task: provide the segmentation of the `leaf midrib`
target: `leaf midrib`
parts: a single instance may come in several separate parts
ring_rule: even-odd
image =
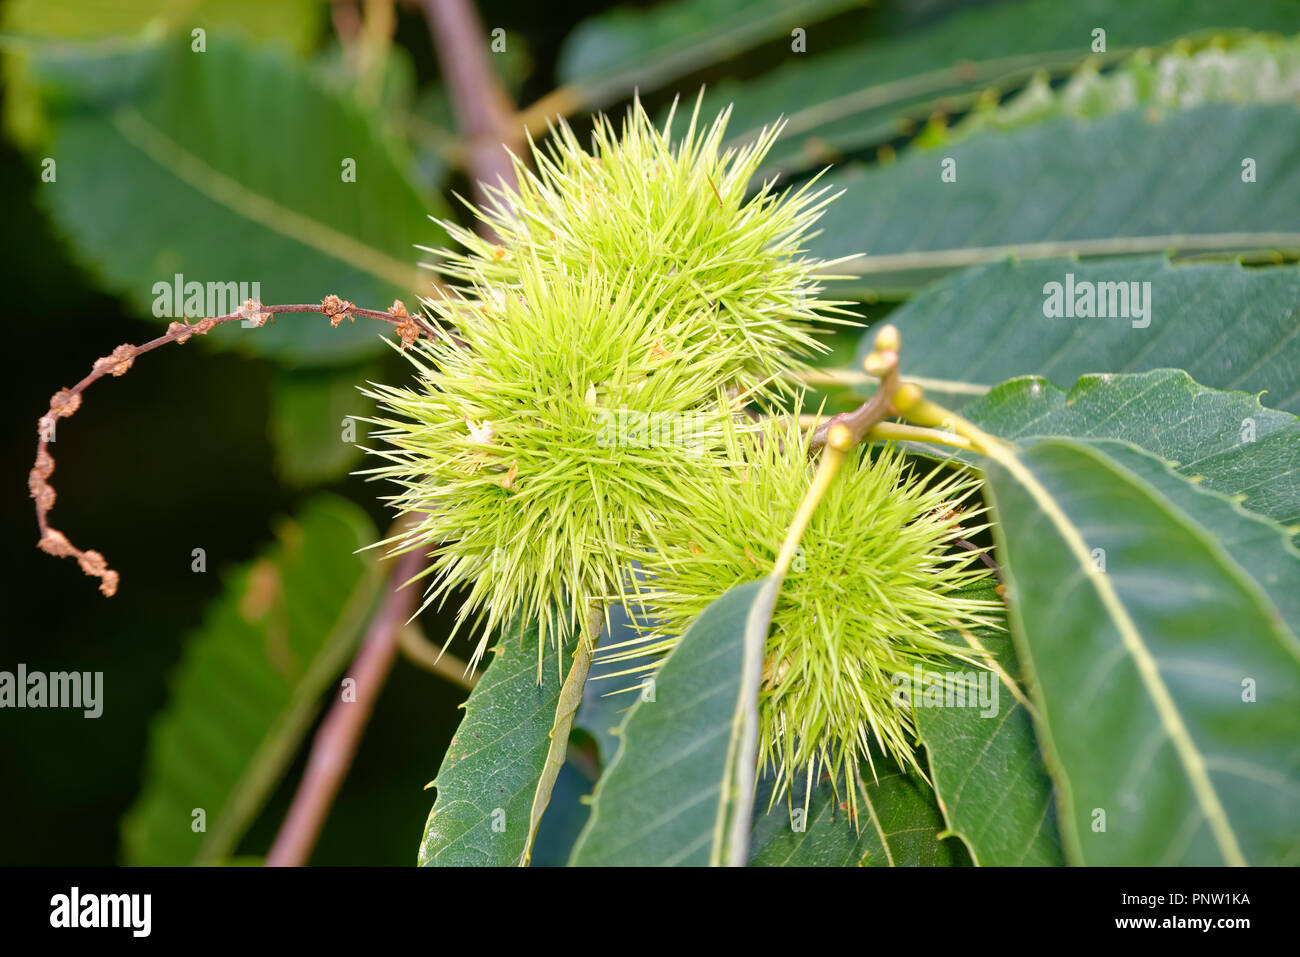
[[[844,258],[842,265],[860,280],[870,275],[940,268],[959,268],[992,264],[1011,257],[1021,260],[1040,260],[1074,256],[1080,258],[1152,254],[1172,251],[1228,252],[1300,246],[1300,233],[1271,231],[1267,232],[1194,233],[1124,236],[1084,239],[1063,239],[1014,242],[989,246],[959,246],[946,249],[905,251],[897,253],[866,253]]]
[[[123,139],[160,167],[185,183],[205,198],[266,229],[315,249],[335,260],[358,268],[382,281],[412,292],[421,288],[425,280],[419,270],[318,220],[281,205],[233,180],[176,142],[134,108],[123,106],[111,113],[110,123]]]

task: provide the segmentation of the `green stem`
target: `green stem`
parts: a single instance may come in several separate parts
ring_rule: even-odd
[[[1013,451],[1008,444],[980,429],[972,423],[946,408],[926,399],[922,399],[900,410],[902,417],[921,427],[948,431],[965,440],[972,451],[1002,462]]]
[[[842,448],[833,440],[839,436],[835,435],[827,443],[821,455],[818,470],[811,485],[801,500],[799,507],[789,527],[771,575],[779,584],[785,577],[800,541],[818,505],[833,481],[846,456],[847,448]],[[838,426],[840,430],[846,427]]]
[[[953,432],[885,421],[877,424],[869,429],[864,437],[863,441],[880,441],[893,440],[945,445],[974,452],[974,447],[970,440]],[[817,415],[800,415],[798,426],[802,429],[816,428],[824,419]]]

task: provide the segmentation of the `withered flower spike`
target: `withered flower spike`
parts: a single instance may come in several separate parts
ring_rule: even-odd
[[[97,359],[94,365],[94,371],[99,372],[104,371],[116,377],[125,374],[132,366],[137,350],[135,346],[129,343],[117,346],[110,355]]]
[[[76,550],[62,533],[52,528],[47,529],[38,543],[38,547],[49,554],[59,557],[63,557],[76,554]]]
[[[59,417],[68,417],[75,413],[81,404],[81,396],[64,387],[52,396],[50,402],[50,414]]]
[[[336,327],[346,318],[351,322],[355,322],[355,317],[350,314],[350,310],[355,309],[355,303],[345,300],[334,294],[330,294],[323,299],[321,305],[323,314],[330,319],[331,325]]]
[[[36,545],[44,552],[59,557],[76,557],[85,573],[101,578],[100,590],[107,596],[115,595],[120,579],[118,573],[110,568],[102,555],[94,551],[83,552],[72,545],[65,535],[47,524],[46,516],[56,502],[56,492],[47,480],[54,469],[54,460],[45,445],[53,439],[57,419],[70,416],[80,408],[83,390],[105,375],[121,376],[130,370],[136,357],[170,341],[182,344],[195,335],[204,335],[217,325],[237,319],[248,319],[259,328],[277,312],[322,312],[337,326],[345,317],[352,321],[355,304],[331,294],[320,305],[308,304],[266,306],[249,298],[234,314],[205,318],[191,325],[187,320],[170,322],[165,335],[141,346],[122,344],[111,353],[95,361],[91,374],[73,389],[62,389],[51,397],[49,411],[38,420],[38,445],[36,459],[29,473],[29,493],[34,500],[41,537]],[[408,322],[396,323],[405,346],[420,334],[421,328],[413,317]],[[397,299],[386,315],[395,318],[407,318],[404,305]],[[386,314],[373,310],[359,310],[368,318],[384,319]]]

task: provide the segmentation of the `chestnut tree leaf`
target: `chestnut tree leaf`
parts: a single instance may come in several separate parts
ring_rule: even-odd
[[[877,754],[877,777],[864,781],[859,797],[859,819],[855,822],[847,814],[847,802],[836,796],[829,782],[822,782],[813,788],[806,809],[802,793],[793,796],[791,804],[781,795],[769,809],[771,778],[767,778],[756,803],[751,844],[750,866],[963,866],[971,860],[959,841],[945,833],[944,821],[931,787],[918,775],[901,771],[893,761]]]
[[[822,234],[809,242],[809,251],[825,259],[846,258],[842,271],[860,278],[838,287],[886,296],[908,291],[955,268],[995,262],[1014,254],[1022,259],[1150,254],[1173,250],[1201,254],[1300,247],[1300,190],[1295,189],[1292,157],[1300,147],[1300,106],[1289,103],[1213,103],[1192,108],[1133,108],[1092,119],[1054,119],[1013,130],[969,137],[936,150],[908,149],[893,163],[870,167],[839,167],[825,182],[844,192],[822,216]],[[1244,180],[1243,157],[1253,161],[1254,181]],[[940,179],[948,160],[956,180]]]
[[[1082,376],[1094,373],[1133,373],[1165,368],[1179,368],[1205,387],[1254,391],[1271,408],[1300,413],[1300,268],[1294,265],[1247,269],[1235,263],[1172,263],[1162,255],[1091,262],[1063,259],[1028,262],[1012,260],[970,269],[930,286],[888,316],[902,334],[905,376],[920,383],[935,400],[957,409],[1012,377],[1037,374],[1066,389]],[[1045,307],[1055,284],[1078,300],[1090,291],[1105,300],[1106,315],[1048,317]],[[1166,417],[1123,417],[1127,427],[1160,430],[1170,425]],[[1044,395],[1032,414],[1039,415],[1061,403]],[[874,330],[859,339],[859,359],[871,350]],[[1115,427],[1111,416],[1099,416],[1099,428]],[[1234,433],[1243,419],[1231,424]]]
[[[618,732],[620,748],[596,786],[591,814],[574,848],[571,865],[713,865],[746,861],[757,752],[757,695],[762,653],[776,591],[772,578],[734,586],[711,604],[678,640],[654,676],[653,695],[643,693],[629,711]],[[734,833],[742,828],[744,837],[737,841]]]
[[[998,521],[994,531],[1019,658],[1037,709],[1038,735],[1058,791],[1062,845],[1070,864],[1294,864],[1300,861],[1300,838],[1292,824],[1300,779],[1300,648],[1292,594],[1300,593],[1300,557],[1280,526],[1244,510],[1221,494],[1196,487],[1147,453],[1119,442],[1105,449],[1067,439],[1041,439],[996,453],[986,470]]]
[[[980,628],[964,636],[952,634],[949,640],[960,645],[964,637],[978,656],[987,653],[994,667],[983,671],[958,661],[912,680],[912,701],[918,732],[925,747],[931,778],[949,832],[963,840],[975,864],[986,866],[1057,866],[1063,863],[1056,818],[1055,794],[1037,743],[1029,703],[1019,680],[1019,668],[1008,632]],[[935,684],[945,693],[926,697],[926,688]]]
[[[777,49],[772,68],[756,77],[711,83],[705,98],[705,115],[734,103],[730,138],[733,145],[751,140],[778,115],[787,119],[786,131],[767,158],[761,175],[819,169],[915,132],[932,117],[968,109],[991,90],[1001,94],[1024,83],[1038,70],[1059,78],[1087,62],[1106,64],[1139,48],[1162,45],[1189,35],[1240,29],[1293,33],[1297,24],[1291,0],[1265,0],[1250,4],[1227,5],[1217,0],[1077,0],[1066,5],[1053,0],[1019,0],[984,4],[926,3],[915,19],[908,16],[909,3],[880,3],[881,18],[900,22],[901,31],[872,19],[832,25],[834,36],[809,28],[806,53]],[[1105,29],[1105,51],[1094,50],[1097,28]]]
[[[1113,447],[1115,442],[1130,443],[1158,456],[1184,476],[1238,501],[1251,511],[1288,526],[1300,523],[1300,417],[1263,407],[1256,395],[1205,388],[1183,371],[1166,369],[1130,375],[1091,375],[1082,377],[1068,392],[1032,376],[1003,383],[961,413],[988,432],[1019,441],[1058,436]]]
[[[506,627],[488,652],[493,656],[464,705],[465,715],[430,786],[438,791],[426,824],[418,856],[420,866],[518,866],[528,840],[534,796],[547,758],[551,732],[563,683],[557,647],[549,641],[544,645],[539,670],[537,625]]]

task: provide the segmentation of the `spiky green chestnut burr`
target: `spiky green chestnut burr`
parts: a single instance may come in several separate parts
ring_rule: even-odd
[[[515,618],[539,622],[543,640],[554,639],[585,618],[590,603],[622,594],[628,546],[653,547],[662,531],[695,507],[736,401],[719,386],[737,351],[686,340],[676,315],[653,305],[647,291],[626,278],[618,286],[594,270],[570,277],[561,266],[534,261],[522,264],[513,288],[480,287],[478,299],[430,304],[434,321],[444,334],[406,351],[418,374],[412,387],[373,386],[367,393],[380,401],[384,413],[372,420],[388,447],[375,451],[388,462],[370,473],[396,482],[401,490],[389,500],[414,523],[388,545],[431,552],[433,581],[425,605],[455,588],[468,588],[462,615],[479,619],[483,627],[474,658],[481,656],[493,625]]]
[[[594,153],[583,151],[570,127],[560,125],[548,150],[534,149],[537,173],[518,163],[519,189],[497,188],[490,208],[478,213],[496,234],[488,240],[450,223],[444,224],[464,248],[445,254],[444,271],[460,283],[460,295],[424,303],[441,336],[407,350],[418,372],[412,388],[373,386],[386,463],[370,472],[401,487],[389,501],[413,521],[391,544],[398,550],[422,549],[433,555],[426,605],[456,589],[468,589],[461,613],[481,623],[477,660],[494,625],[517,616],[539,622],[543,642],[584,621],[590,602],[619,597],[625,590],[628,554],[656,548],[662,534],[698,506],[712,460],[725,455],[724,426],[740,406],[785,392],[799,356],[818,347],[810,324],[822,314],[845,320],[840,304],[819,298],[825,263],[805,255],[800,245],[831,197],[810,187],[779,197],[770,184],[747,196],[750,181],[777,131],[740,150],[721,149],[727,113],[703,127],[697,112],[678,141],[653,126],[638,102],[630,112],[620,138],[607,118],[596,120]]]
[[[488,188],[489,207],[475,212],[497,236],[489,240],[453,223],[441,223],[463,248],[446,254],[445,272],[468,282],[508,287],[519,283],[520,264],[533,258],[574,274],[593,269],[646,293],[647,307],[672,314],[678,339],[686,345],[717,348],[731,355],[723,383],[766,394],[786,391],[783,375],[821,347],[812,329],[815,320],[851,321],[844,302],[820,298],[833,263],[807,255],[802,246],[832,196],[813,181],[790,193],[779,193],[771,181],[750,192],[753,178],[780,131],[780,124],[765,130],[750,144],[732,149],[723,146],[730,108],[710,123],[701,120],[698,101],[682,135],[674,140],[672,113],[660,132],[637,100],[618,131],[608,117],[596,117],[591,152],[584,150],[573,130],[561,120],[546,148],[530,145],[535,171],[516,158],[517,188]]]
[[[813,515],[777,599],[766,649],[760,704],[760,761],[777,774],[778,789],[793,783],[811,789],[819,774],[828,772],[853,805],[858,780],[871,778],[871,743],[904,764],[914,766],[915,723],[909,707],[900,700],[898,674],[912,676],[914,666],[945,669],[948,656],[970,660],[971,649],[947,641],[945,631],[989,624],[996,602],[969,597],[969,589],[988,573],[974,562],[979,553],[957,544],[983,527],[978,506],[970,502],[978,483],[966,475],[916,476],[901,453],[889,447],[853,449]],[[625,662],[630,673],[651,669],[704,608],[732,586],[770,573],[790,521],[812,481],[816,466],[809,461],[808,440],[790,420],[768,420],[761,432],[729,436],[731,466],[719,459],[690,519],[664,531],[662,549],[643,558],[647,579],[639,599],[642,617],[654,624],[640,637],[606,651],[607,660]]]

